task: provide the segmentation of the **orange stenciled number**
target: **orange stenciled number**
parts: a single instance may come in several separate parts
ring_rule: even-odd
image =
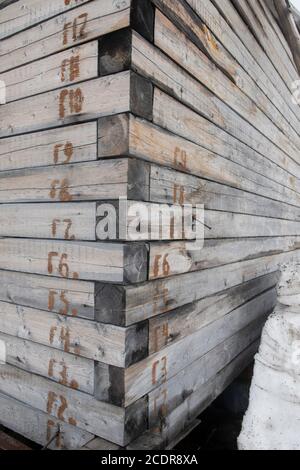
[[[59,99],[59,117],[62,119],[69,115],[81,113],[83,108],[84,97],[81,88],[74,89],[65,89],[60,92]],[[70,113],[67,113],[66,107],[67,105]]]
[[[86,28],[88,19],[88,15],[87,13],[83,13],[73,20],[73,22],[68,22],[64,24],[63,35],[63,45],[67,45],[69,42],[69,38],[71,37],[73,42],[77,42],[77,41],[85,39],[87,36]],[[72,31],[72,35],[68,34]]]
[[[67,240],[75,240],[75,235],[71,235],[70,233],[70,229],[71,229],[73,223],[71,219],[62,219],[64,220],[58,219],[54,219],[52,223],[51,229],[52,233],[52,237],[56,237],[57,233],[58,226],[63,224],[64,228],[64,239]]]
[[[54,259],[58,257],[58,266],[57,270],[61,277],[68,278],[72,277],[74,279],[78,279],[79,276],[77,272],[72,273],[72,276],[70,276],[70,271],[68,263],[68,256],[66,253],[60,254],[57,252],[49,252],[48,257],[48,274],[53,274],[54,272]]]
[[[174,156],[174,163],[176,167],[182,169],[186,169],[187,167],[187,155],[186,151],[179,149],[181,148],[176,147],[175,149]]]
[[[170,273],[170,265],[168,261],[168,254],[167,254],[162,257],[162,255],[156,255],[154,261],[154,265],[153,270],[154,278],[156,278],[164,276],[168,276]]]
[[[75,81],[76,79],[80,77],[80,57],[81,56],[77,55],[75,56],[71,56],[71,58],[70,59],[66,59],[62,62],[61,67],[61,80],[62,82],[69,81]]]
[[[152,385],[156,385],[160,382],[161,383],[165,383],[167,380],[167,358],[166,356],[161,359],[154,362],[152,366]]]
[[[173,196],[173,200],[174,204],[177,204],[184,205],[185,201],[185,188],[182,186],[175,184],[174,183]]]
[[[65,164],[69,163],[73,155],[74,150],[73,145],[71,142],[66,142],[66,145],[60,144],[55,145],[54,150],[54,163],[56,164],[60,163]],[[64,153],[65,158],[64,160],[60,162],[59,159],[60,152]]]
[[[49,194],[51,199],[58,199],[62,202],[67,202],[72,200],[72,197],[69,192],[69,183],[68,179],[64,179],[62,180],[53,180],[51,183],[51,187],[50,192]]]
[[[69,313],[70,312],[72,316],[77,316],[79,311],[75,308],[71,308],[70,303],[70,302],[67,298],[67,293],[68,292],[64,291],[59,292],[52,290],[49,291],[48,300],[48,308],[50,311],[54,311],[56,303],[59,302],[59,305],[63,305],[62,306],[58,312],[59,314],[67,316]],[[56,311],[58,308],[57,306]]]

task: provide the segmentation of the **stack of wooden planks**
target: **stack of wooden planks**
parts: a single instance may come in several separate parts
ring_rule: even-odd
[[[3,363],[0,367],[0,424],[48,448],[133,449],[168,448],[192,427],[197,417],[253,359],[265,319],[275,306],[278,265],[299,258],[300,240],[299,124],[300,110],[291,97],[298,77],[287,42],[265,0],[5,0],[0,3],[0,82],[7,95],[0,109],[0,351]],[[205,205],[204,248],[197,249],[173,216],[164,224],[164,235],[153,240],[142,219],[139,224],[140,236],[134,239],[127,234],[136,202],[147,208]],[[120,233],[104,238],[110,207],[114,207]]]

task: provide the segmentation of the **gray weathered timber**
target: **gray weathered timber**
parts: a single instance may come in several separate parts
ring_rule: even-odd
[[[0,74],[0,80],[4,81],[6,88],[6,103],[42,93],[76,83],[95,78],[98,76],[98,42],[94,41],[60,53],[50,57],[41,59],[37,61],[18,68],[5,73]]]
[[[65,386],[94,395],[94,361],[75,355],[39,344],[26,339],[24,340],[15,336],[8,335],[0,332],[0,340],[5,344],[6,354],[6,363],[32,373],[48,378]]]
[[[104,367],[101,363],[99,371],[96,367],[96,396],[101,400],[106,400],[120,406],[127,406],[166,382],[179,372],[210,351],[215,347],[253,322],[260,320],[260,324],[273,309],[276,303],[276,292],[274,288],[263,293],[226,315],[196,331],[178,342],[172,344],[121,372],[107,366],[109,370],[107,374],[110,381],[106,388],[97,378],[97,372],[101,375]],[[123,385],[118,388],[117,384],[121,383],[123,379]],[[254,341],[259,333],[252,339]],[[110,395],[109,390],[114,390]]]
[[[217,132],[213,133],[214,125],[210,133],[223,140],[230,146],[240,150],[238,162],[240,162],[241,154],[245,154],[242,163],[251,169],[255,168],[260,174],[266,174],[263,168],[269,166],[267,174],[270,178],[272,166],[276,171],[272,172],[272,177],[284,184],[290,184],[286,177],[281,179],[282,169],[293,175],[300,171],[297,165],[292,159],[287,159],[285,154],[277,147],[271,143],[268,139],[226,104],[199,82],[157,48],[148,43],[135,32],[127,31],[117,32],[117,39],[107,38],[107,47],[111,48],[110,53],[113,63],[113,68],[106,67],[110,73],[125,70],[130,67],[139,73],[147,77],[160,87],[180,101],[193,109],[199,114],[203,115],[222,129],[219,136]],[[196,65],[198,61],[196,56],[194,62],[190,63],[195,65],[191,72],[194,77],[199,71]],[[176,41],[177,35],[176,33],[173,40]],[[124,47],[128,53],[124,55]],[[105,56],[107,62],[108,51]],[[208,136],[207,143],[211,142]],[[109,132],[109,125],[106,130]],[[276,166],[272,165],[273,160]],[[227,131],[231,136],[227,135]]]
[[[121,197],[138,200],[149,200],[149,175],[150,169],[146,162],[124,158],[107,161],[82,163],[82,165],[62,165],[39,168],[30,168],[0,173],[0,203],[39,202],[69,202],[95,200],[117,200]]]
[[[125,445],[146,430],[147,420],[147,403],[145,399],[140,400],[127,409],[121,408],[101,402],[87,394],[68,388],[39,376],[31,374],[6,364],[1,367],[1,372],[0,391],[14,399],[19,400],[23,403],[72,425],[82,430],[110,440],[116,444]]]
[[[12,398],[2,393],[0,395],[0,416],[1,424],[11,430],[45,447],[51,439],[52,441],[48,448],[51,450],[76,450],[82,447],[92,439],[94,435],[47,414],[47,412],[43,412],[38,410],[35,405],[31,406],[25,405],[22,401],[22,397],[18,400]]]
[[[272,255],[244,261],[214,268],[170,277],[134,286],[116,286],[103,284],[96,297],[96,318],[102,322],[125,326],[154,317],[182,306],[213,295],[251,280],[272,273],[277,272],[279,265],[288,261],[299,260],[299,249],[285,253]]]
[[[12,304],[0,302],[1,317],[0,322],[0,331],[5,334],[27,340],[62,351],[92,360],[106,362],[122,368],[127,367],[134,362],[138,361],[147,356],[148,350],[147,340],[148,330],[147,324],[143,322],[130,328],[122,328],[111,325],[106,325],[86,320],[66,316]]]
[[[15,137],[5,138],[0,140],[0,170],[5,171],[54,165],[64,165],[73,163],[97,160],[97,129],[96,122],[87,123],[23,135]]]
[[[48,92],[21,100],[1,105],[0,114],[0,138],[37,130],[51,128],[67,124],[72,124],[114,114],[131,111],[135,114],[147,118],[152,118],[152,84],[145,79],[131,72],[126,71],[122,73],[91,80],[75,85],[70,85],[61,89]],[[24,121],[24,110],[29,111]]]
[[[48,311],[63,315],[93,320],[95,317],[95,298],[96,286],[94,282],[82,281],[17,272],[0,270],[0,300],[6,302]]]
[[[147,278],[147,264],[148,260],[146,244],[142,243],[125,244],[117,243],[84,242],[49,240],[45,241],[36,239],[6,238],[0,238],[0,264],[3,270],[16,271],[53,276],[66,279],[113,282],[124,284],[144,282]]]

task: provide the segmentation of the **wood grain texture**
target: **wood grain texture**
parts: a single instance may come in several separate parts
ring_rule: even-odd
[[[132,75],[127,72],[111,76],[85,82],[77,86],[70,86],[56,91],[52,91],[18,101],[2,105],[0,111],[0,127],[1,125],[0,137],[4,137],[25,132],[59,126],[60,125],[89,120],[106,115],[129,111],[131,107],[130,100],[130,90]],[[24,111],[30,110],[24,121]]]
[[[26,307],[31,307],[56,313],[66,316],[73,316],[93,320],[95,316],[95,283],[91,282],[72,280],[68,279],[9,271],[0,270],[0,299],[5,302],[22,305]]]
[[[94,435],[47,414],[47,412],[40,411],[35,407],[26,405],[20,400],[14,399],[2,393],[0,395],[0,418],[2,425],[15,432],[45,447],[53,437],[54,438],[49,447],[50,450],[62,450],[71,449],[75,450],[79,449],[93,439]]]
[[[86,320],[38,310],[18,305],[1,302],[0,307],[1,312],[0,329],[2,333],[22,339],[32,341],[36,343],[85,358],[110,363],[118,367],[126,367],[146,356],[147,352],[147,344],[138,344],[138,339],[143,337],[147,329],[145,323],[129,329],[106,325]],[[131,344],[128,339],[133,336],[137,333],[137,340]]]
[[[0,80],[4,82],[6,86],[6,103],[42,93],[72,84],[94,78],[98,77],[98,42],[94,41],[78,47],[56,54],[52,56],[18,68],[5,73],[0,74]]]
[[[14,336],[10,336],[0,332],[0,341],[5,344],[6,356],[6,363],[12,365],[21,369],[47,378],[68,387],[94,395],[94,361],[86,359],[82,357],[63,352],[28,340],[24,340]]]
[[[97,133],[96,122],[92,122],[78,125],[64,127],[56,129],[7,138],[0,139],[0,170],[5,171],[54,165],[64,165],[70,163],[84,162],[97,160]]]
[[[122,404],[127,406],[146,394],[154,390],[158,387],[166,382],[182,370],[223,342],[245,328],[253,322],[260,320],[260,328],[267,315],[271,313],[276,303],[276,292],[274,288],[263,293],[224,316],[192,333],[179,341],[169,345],[162,350],[146,358],[142,361],[133,365],[124,371],[124,393],[119,395],[113,394],[109,398],[118,405]],[[115,377],[112,371],[110,373],[111,386],[114,390],[120,380],[119,376]],[[253,342],[259,335],[258,330],[252,339]]]
[[[9,6],[8,2],[3,2],[6,8],[1,12],[0,27],[0,38],[2,39],[8,36],[15,34],[20,31],[41,22],[70,9],[77,7],[90,0],[72,0],[68,1],[55,0],[47,3],[42,0],[27,0],[25,5],[18,1],[11,1]]]
[[[280,264],[299,259],[299,250],[284,253],[261,257],[257,259],[244,261],[214,268],[180,275],[154,281],[135,286],[121,286],[103,285],[103,288],[96,297],[96,318],[101,321],[126,326],[159,315],[185,305],[218,293],[264,275],[276,272]]]
[[[1,268],[10,271],[17,271],[58,277],[64,279],[113,282],[120,283],[137,283],[145,281],[147,276],[147,247],[144,243],[128,244],[101,243],[66,241],[44,240],[15,238],[0,238],[0,262]]]
[[[6,38],[1,41],[0,52],[1,63],[0,68],[0,73],[47,56],[101,36],[122,28],[130,26],[130,0],[119,1],[111,0],[96,0],[64,13],[54,18],[43,22],[27,30],[20,32],[9,38]]]
[[[78,165],[52,166],[41,168],[26,169],[0,173],[0,203],[37,202],[66,202],[102,200],[113,200],[122,197],[139,200],[149,200],[149,167],[139,160],[121,159],[102,162],[91,162]]]
[[[91,434],[95,434],[105,439],[109,439],[116,444],[125,445],[143,432],[146,428],[147,411],[146,403],[143,399],[136,404],[126,410],[107,404],[98,401],[89,395],[82,392],[73,390],[38,376],[29,373],[8,365],[1,366],[1,377],[0,388],[1,392],[25,404],[50,415],[54,418],[61,420]]]

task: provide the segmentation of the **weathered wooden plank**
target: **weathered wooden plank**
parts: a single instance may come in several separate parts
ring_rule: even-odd
[[[71,84],[98,77],[98,42],[94,41],[78,47],[65,51],[18,68],[5,73],[0,74],[0,80],[5,83],[6,103],[42,93]]]
[[[299,261],[299,250],[289,252],[245,261],[202,271],[198,271],[142,284],[138,286],[124,286],[102,285],[102,289],[96,297],[96,318],[100,321],[111,324],[128,325],[150,318],[204,298],[264,275],[278,271],[279,265],[288,261]]]
[[[129,67],[151,79],[157,85],[173,95],[179,101],[194,109],[198,114],[203,115],[218,126],[216,127],[206,120],[206,125],[209,129],[209,134],[203,142],[208,149],[214,150],[206,146],[213,140],[222,138],[223,146],[231,148],[230,158],[246,167],[275,180],[284,185],[290,185],[297,181],[294,177],[289,182],[289,177],[299,173],[299,168],[293,160],[287,159],[285,154],[281,151],[245,120],[241,117],[225,103],[171,60],[157,48],[148,43],[135,33],[121,31],[112,37],[108,37],[105,44],[106,50],[103,60],[109,73],[125,70]],[[116,152],[119,139],[113,144],[108,145],[109,140],[101,132],[104,142],[103,150],[109,155],[112,147]],[[224,150],[221,146],[219,153],[223,155]],[[111,56],[111,61],[107,61],[107,55]],[[193,76],[198,73],[198,66],[197,70],[193,72]],[[109,128],[109,121],[104,129]],[[100,53],[100,70],[102,61]],[[285,175],[287,170],[291,175]],[[108,66],[112,61],[113,67]],[[233,148],[240,151],[233,152]],[[113,119],[113,123],[117,126]]]
[[[267,275],[244,283],[238,286],[219,293],[212,296],[156,317],[149,320],[149,355],[150,355],[163,349],[170,344],[177,342],[221,318],[268,289],[274,288],[278,280],[278,273],[272,273]]]
[[[147,401],[142,399],[126,409],[107,404],[99,401],[89,395],[79,391],[76,391],[41,377],[39,377],[6,364],[1,366],[0,377],[1,375],[0,388],[1,392],[24,403],[80,429],[99,436],[121,445],[125,445],[146,430],[147,420]]]
[[[186,40],[184,35],[181,36],[177,28],[161,14],[157,14],[156,19],[156,45],[159,47],[194,76],[220,99],[230,106],[235,112],[239,114],[255,128],[260,133],[260,137],[254,133],[259,140],[264,140],[264,136],[272,143],[281,150],[282,158],[286,155],[297,164],[298,161],[299,144],[294,144],[291,138],[287,137],[260,109],[257,104],[257,100],[254,93],[253,99],[248,98],[226,75],[219,71],[211,61],[190,41]],[[208,80],[209,76],[213,76],[213,80]],[[272,114],[277,114],[273,109]],[[180,43],[180,50],[177,49]]]
[[[268,8],[261,2],[256,3],[251,0],[249,3],[254,15],[261,15],[261,26],[264,32],[268,39],[268,43],[270,43],[276,50],[279,57],[279,64],[283,64],[283,67],[285,67],[289,74],[292,80],[298,80],[299,74],[296,68],[293,58],[291,50],[283,33],[282,30],[273,19],[271,14]]]
[[[49,239],[91,241],[99,240],[104,241],[133,241],[194,239],[194,234],[187,231],[192,222],[180,205],[155,204],[144,202],[122,200],[122,201],[80,203],[4,204],[0,205],[0,237],[44,238]],[[196,218],[196,209],[190,210],[191,215]]]
[[[25,168],[30,168],[53,165],[63,165],[71,163],[83,162],[97,160],[97,129],[96,122],[92,122],[83,124],[18,136],[6,138],[0,140],[0,171],[6,171]]]
[[[186,40],[184,35],[160,12],[156,11],[155,30],[155,44],[163,50],[179,64],[184,67],[222,100],[228,104],[285,153],[297,162],[297,152],[299,152],[299,138],[295,132],[293,134],[297,144],[292,143],[291,138],[280,130],[283,120],[282,116],[245,72],[229,54],[206,27],[201,27],[201,22],[193,10],[188,11],[187,5],[180,1],[177,8],[171,0],[158,0],[157,4],[162,4],[172,12],[172,18],[179,16],[181,21],[185,22],[186,17],[189,24],[194,23],[194,33],[204,50],[213,60],[212,61],[195,45],[190,41]],[[292,135],[292,130],[288,131],[288,125],[284,124],[285,130]],[[273,122],[277,116],[279,122],[274,126]],[[221,70],[216,65],[220,66]]]
[[[0,342],[5,345],[5,362],[28,372],[43,376],[68,387],[94,395],[94,361],[75,355],[64,352],[35,343],[29,340],[24,340],[17,337],[7,335],[0,332]]]
[[[234,0],[233,4],[237,11],[252,33],[259,44],[269,57],[277,70],[282,77],[288,88],[291,89],[291,85],[293,81],[299,79],[295,77],[296,70],[291,71],[291,62],[286,60],[286,53],[277,37],[270,32],[270,25],[266,25],[262,26],[263,18],[259,21],[253,5],[243,0],[237,2]]]
[[[27,438],[45,447],[52,439],[48,449],[54,450],[71,449],[75,450],[80,448],[89,442],[93,438],[93,434],[82,430],[61,420],[56,419],[45,412],[38,411],[36,407],[28,406],[21,402],[1,393],[0,396],[0,421],[2,425]]]
[[[273,218],[249,215],[215,211],[206,210],[205,213],[205,234],[206,238],[233,238],[234,236],[238,237],[270,237],[294,235],[295,237],[299,232],[298,221],[277,220]]]
[[[296,147],[299,147],[299,138],[297,134],[299,131],[299,123],[295,130],[289,125],[285,118],[279,111],[272,101],[268,99],[266,95],[257,83],[257,78],[250,75],[256,70],[255,63],[246,63],[241,66],[236,58],[235,54],[230,54],[231,49],[226,42],[226,35],[224,30],[220,41],[214,32],[213,23],[218,23],[218,15],[211,14],[215,21],[208,21],[204,24],[207,8],[204,2],[201,6],[192,0],[187,2],[193,9],[189,8],[184,2],[179,2],[179,6],[175,9],[173,4],[168,0],[158,0],[157,2],[162,8],[166,8],[167,13],[173,21],[189,35],[195,43],[221,70],[225,71],[226,74],[237,87],[236,93],[242,92],[240,100],[242,101],[244,93],[258,109],[258,114],[264,120],[264,115],[268,116],[269,124],[271,120],[278,128],[274,128],[274,133],[280,134],[279,129],[285,133],[285,136],[294,141]],[[244,63],[247,57],[244,52],[243,59]],[[259,71],[258,75],[263,75],[263,72]],[[227,76],[223,82],[225,86]],[[239,40],[235,41],[237,47]],[[240,54],[242,51],[242,47],[240,47]],[[246,106],[242,108],[246,111]],[[186,59],[186,63],[190,60]],[[261,116],[259,111],[262,111]]]
[[[16,271],[53,276],[66,279],[113,282],[120,283],[133,283],[146,281],[147,275],[147,246],[143,243],[121,244],[66,241],[52,241],[6,238],[0,238],[0,268],[10,271]]]
[[[213,182],[184,173],[184,168],[180,171],[174,171],[165,167],[151,165],[150,182],[150,200],[155,202],[175,204],[176,203],[197,205],[195,204],[203,204],[206,210],[213,210],[269,217],[277,219],[294,220],[292,221],[300,220],[300,209],[295,206],[277,201],[225,185]],[[174,160],[174,166],[179,168],[182,163],[184,167],[185,155],[180,160],[178,151],[177,164]]]
[[[129,111],[146,118],[152,118],[152,84],[145,79],[129,71],[111,76],[90,80],[77,85],[70,85],[61,89],[48,92],[21,100],[2,105],[0,111],[0,137],[4,137],[31,131],[59,126],[71,123],[90,120],[103,116],[116,114]],[[24,120],[24,113],[26,109],[26,120]]]
[[[256,320],[264,320],[267,314],[271,313],[276,303],[276,293],[275,288],[261,294],[225,316],[202,328],[194,333],[135,364],[120,373],[109,368],[110,387],[104,387],[104,392],[97,379],[97,373],[101,374],[105,366],[101,365],[95,369],[96,376],[95,381],[96,385],[95,396],[102,400],[106,400],[120,406],[127,406],[166,382],[176,374],[226,340]],[[124,383],[117,393],[119,383],[122,378]]]
[[[262,257],[296,250],[300,248],[300,237],[276,237],[274,233],[274,237],[270,236],[266,238],[252,238],[236,239],[238,238],[227,239],[211,240],[205,239],[203,248],[198,250],[193,242],[150,243],[149,264],[149,279],[156,279],[163,278],[179,274],[211,268],[232,263],[240,262]]]
[[[69,202],[95,200],[113,200],[122,197],[138,200],[149,200],[149,170],[148,165],[141,161],[124,158],[116,160],[69,165],[51,166],[43,168],[26,169],[0,173],[0,203],[29,202]]]
[[[129,328],[123,328],[101,324],[84,319],[74,318],[8,303],[0,302],[1,317],[0,322],[0,331],[5,334],[34,342],[85,358],[112,364],[118,367],[127,367],[134,362],[146,357],[148,348],[146,339],[148,333],[147,324],[143,323]]]
[[[159,90],[155,88],[154,99],[154,122],[158,125],[176,134],[201,146],[205,143],[205,147],[217,154],[223,156],[227,159],[232,160],[233,149],[222,142],[222,131],[218,128],[212,129],[209,123],[199,115],[177,102],[175,100]],[[286,195],[285,203],[289,201],[298,205],[297,201],[299,197],[298,188],[298,177],[292,176],[287,176],[294,189],[287,188],[283,185],[279,186],[266,176],[262,176],[256,172],[255,177],[256,189],[259,184],[263,184],[262,179],[267,186],[271,186],[280,193]],[[239,169],[240,178],[245,170],[240,163]],[[212,132],[219,137],[215,140],[211,135]],[[299,166],[296,164],[297,174],[299,171]],[[278,199],[275,195],[271,198]]]
[[[26,4],[19,1],[12,1],[7,6],[4,1],[3,11],[1,11],[0,28],[0,39],[2,39],[25,29],[31,27],[40,22],[71,9],[79,6],[89,1],[90,0],[55,0],[50,2],[46,2],[42,0],[26,0]]]
[[[255,60],[259,63],[261,70],[265,71],[269,79],[280,92],[291,110],[299,121],[300,115],[300,111],[299,107],[294,105],[290,99],[291,93],[291,82],[285,82],[279,73],[262,46],[259,43],[251,32],[251,29],[239,14],[237,9],[233,5],[230,0],[215,0],[215,5],[226,20],[229,25],[239,38]]]
[[[0,72],[14,68],[54,53],[96,38],[122,28],[129,26],[130,22],[130,0],[119,1],[111,0],[96,0],[64,13],[58,16],[8,38],[2,40],[0,48],[0,57],[1,61]]]
[[[100,158],[104,158],[123,155],[130,155],[194,175],[222,183],[234,187],[290,204],[299,205],[299,196],[294,190],[277,183],[276,179],[288,178],[287,174],[273,177],[272,167],[266,163],[266,167],[262,170],[267,176],[258,173],[259,168],[255,168],[253,156],[248,155],[249,159],[240,144],[228,143],[228,135],[218,128],[212,129],[210,123],[201,117],[170,97],[155,90],[155,101],[157,109],[166,105],[169,109],[161,112],[158,120],[167,130],[129,115],[121,115],[100,119],[99,126],[98,154]],[[157,169],[158,178],[153,170],[152,175],[155,184],[155,179],[163,178],[165,169]],[[155,194],[161,192],[156,184],[151,197],[155,201]],[[168,179],[164,181],[165,188],[169,188],[172,184]],[[199,138],[189,136],[194,131],[198,134]],[[195,124],[190,134],[188,126]],[[296,179],[294,178],[289,181],[292,185]],[[177,193],[180,197],[180,188],[177,187]],[[170,189],[166,189],[166,196],[170,193]],[[194,143],[189,140],[192,138],[198,142]],[[172,190],[174,203],[174,186]],[[177,125],[180,119],[181,126]],[[197,186],[196,193],[200,190]],[[273,175],[281,173],[277,171]],[[244,167],[247,162],[248,168]]]
[[[0,300],[2,301],[57,313],[67,316],[71,316],[93,320],[95,316],[94,312],[95,300],[95,283],[84,281],[77,281],[68,279],[45,276],[7,271],[0,270]]]
[[[241,373],[251,362],[259,346],[259,342],[256,341],[251,345],[229,364],[216,375],[212,376],[210,380],[202,385],[187,397],[183,394],[181,400],[186,399],[180,405],[173,409],[170,403],[170,410],[167,415],[164,424],[162,436],[163,436],[164,448],[176,438],[178,434],[188,427],[195,417],[200,415]],[[180,402],[180,396],[176,397]],[[177,381],[180,377],[180,376],[177,377]]]
[[[96,203],[57,203],[35,204],[4,204],[0,205],[0,236],[31,238],[39,238],[66,240],[96,240]]]
[[[256,342],[260,335],[264,323],[260,319],[251,324],[222,343],[185,369],[184,374],[182,372],[149,394],[149,428],[154,432],[165,434],[167,430],[167,418],[176,408],[183,404],[187,398],[208,382],[213,379],[240,354]]]
[[[299,122],[291,109],[290,96],[286,101],[283,97],[287,98],[286,93],[286,86],[282,86],[282,81],[274,81],[273,73],[277,71],[273,68],[269,76],[266,72],[270,70],[270,62],[267,56],[260,51],[257,42],[255,45],[255,55],[251,55],[251,52],[243,42],[242,36],[243,28],[239,30],[239,35],[232,30],[225,18],[219,12],[210,0],[205,0],[200,3],[194,0],[188,0],[189,4],[199,16],[200,18],[239,63],[256,82],[257,84],[273,103],[294,129],[297,133],[299,130]],[[264,62],[259,60],[264,54]],[[223,15],[226,5],[222,10]],[[227,4],[226,0],[222,5]],[[253,43],[250,39],[249,44]],[[266,61],[268,62],[266,67]]]

